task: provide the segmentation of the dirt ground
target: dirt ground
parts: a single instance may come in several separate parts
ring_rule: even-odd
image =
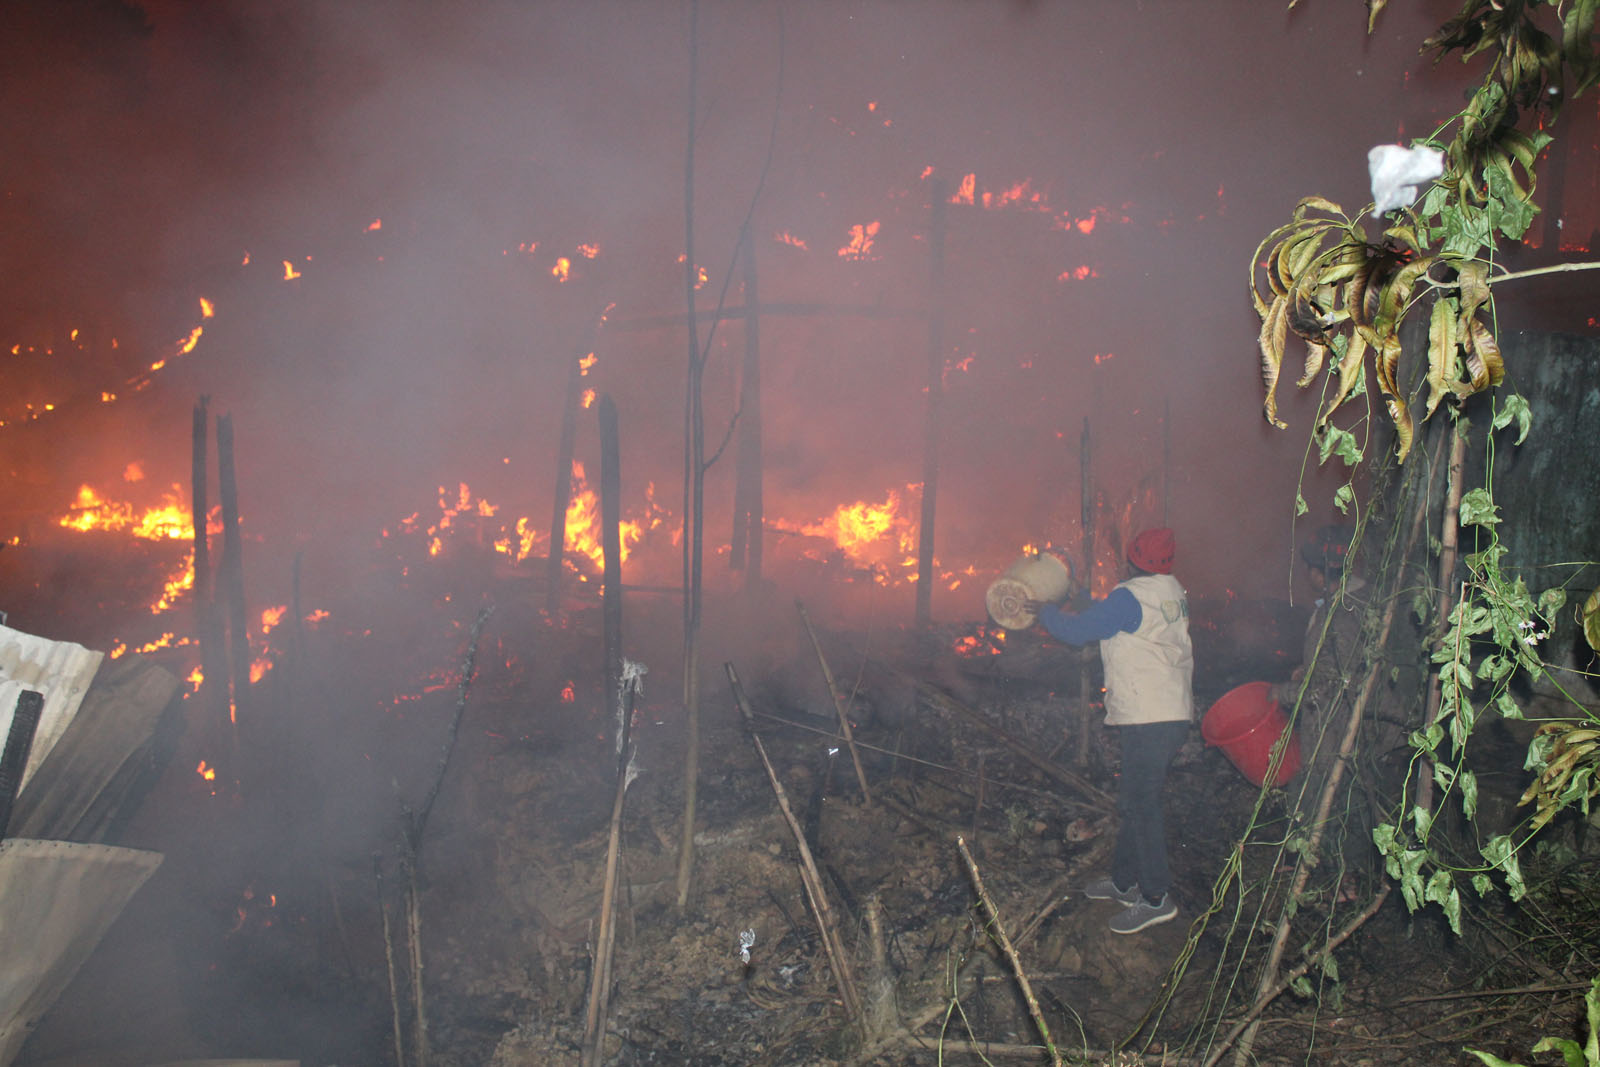
[[[1201,1062],[1221,1004],[1248,1002],[1261,952],[1240,960],[1223,934],[1264,922],[1254,893],[1212,892],[1219,874],[1240,851],[1246,886],[1264,885],[1271,854],[1238,846],[1259,792],[1195,731],[1171,771],[1167,809],[1179,920],[1127,937],[1106,928],[1118,905],[1082,899],[1080,887],[1106,869],[1115,834],[1116,744],[1094,708],[1081,755],[1080,669],[1098,693],[1097,662],[1030,634],[1000,639],[984,625],[946,625],[931,633],[836,628],[818,611],[819,638],[848,704],[871,802],[865,802],[805,630],[784,606],[737,618],[706,637],[695,868],[687,908],[675,903],[686,736],[674,641],[635,642],[651,671],[634,715],[639,774],[627,791],[620,848],[621,887],[603,1061],[609,1064],[786,1065],[1047,1062],[1015,972],[990,935],[957,839],[966,842],[1056,1045],[1076,1062]],[[322,634],[297,670],[278,669],[256,696],[259,713],[244,742],[259,762],[231,793],[189,771],[215,735],[196,722],[125,843],[164,849],[169,859],[29,1043],[23,1065],[145,1064],[205,1056],[278,1056],[320,1066],[420,1062],[408,946],[419,942],[428,1063],[441,1067],[518,1067],[579,1062],[607,851],[616,772],[593,601],[546,616],[524,590],[501,589],[464,698],[458,675],[472,614],[447,595],[429,613],[366,604],[373,627]],[[1462,1005],[1416,998],[1466,989],[1484,968],[1433,916],[1410,917],[1391,899],[1321,973],[1310,999],[1286,993],[1265,1012],[1252,1050],[1259,1063],[1464,1063]],[[735,661],[755,713],[754,726],[820,871],[864,1012],[852,1025],[801,882],[798,843],[736,706],[722,663]],[[1199,619],[1201,709],[1233,684],[1287,670],[1254,610],[1247,620]],[[1354,857],[1345,888],[1305,910],[1306,939],[1347,920],[1378,882]],[[1078,789],[916,687],[918,681],[958,701],[1038,758],[1086,783]],[[433,780],[441,786],[416,848],[414,882],[397,846]],[[677,605],[664,601],[629,614],[633,634],[672,634]],[[1502,1055],[1527,1049],[1530,1031],[1502,1033]],[[1284,819],[1284,799],[1268,797],[1257,824]],[[414,884],[419,908],[409,924],[405,891]],[[413,682],[396,693],[397,662]]]

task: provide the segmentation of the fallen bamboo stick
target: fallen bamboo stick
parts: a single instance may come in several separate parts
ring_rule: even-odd
[[[392,1011],[393,1035],[397,1067],[405,1067],[406,1061],[393,936],[387,904],[384,895],[380,855],[373,853],[373,866],[382,924],[387,970],[388,985]]]
[[[980,873],[964,839],[958,835],[956,845],[965,863],[979,898],[989,916],[989,926],[1008,961],[1036,1026],[1050,1055],[1053,1067],[1062,1067],[1062,1060],[1015,949],[1002,924],[996,906],[986,891]]]
[[[869,807],[873,801],[849,721],[848,711],[836,685],[835,680],[803,603],[797,599],[796,606],[803,622],[822,670],[829,694],[835,709],[846,745],[850,753],[865,805]]]
[[[1213,1067],[1242,1032],[1249,1029],[1253,1032],[1258,1016],[1267,1006],[1314,966],[1318,965],[1351,936],[1382,907],[1392,889],[1392,883],[1386,882],[1380,892],[1337,934],[1328,940],[1325,945],[1286,973],[1269,989],[1260,994],[1250,1009],[1221,1040],[1204,1061],[1201,1067]]]
[[[799,821],[794,814],[782,785],[753,726],[753,713],[733,665],[730,661],[725,668],[735,700],[755,749],[767,773],[781,811],[792,832],[800,858],[802,883],[819,930],[824,948],[850,1022],[864,1034],[865,1023],[861,1003],[822,882]]]

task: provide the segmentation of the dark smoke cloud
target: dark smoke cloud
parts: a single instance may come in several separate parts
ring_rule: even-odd
[[[164,484],[185,472],[189,405],[202,392],[235,418],[248,509],[258,534],[271,540],[382,528],[460,480],[543,522],[565,368],[595,311],[613,302],[615,320],[680,311],[687,4],[219,2],[75,0],[6,6],[3,141],[5,327],[21,341],[81,326],[142,366],[188,331],[201,295],[219,309],[201,344],[138,397],[72,423],[107,453],[141,452]],[[764,298],[918,308],[926,297],[928,181],[924,174],[998,193],[1027,179],[1050,211],[951,209],[946,304],[950,372],[939,536],[946,565],[999,568],[1024,541],[1075,541],[1078,428],[1093,417],[1097,475],[1114,511],[1160,481],[1163,412],[1171,410],[1172,502],[1194,582],[1280,592],[1286,578],[1258,561],[1286,557],[1301,439],[1263,426],[1244,271],[1253,245],[1308,192],[1362,204],[1368,146],[1423,133],[1459,99],[1415,52],[1435,13],[1391,10],[1367,39],[1360,5],[996,4],[701,4],[696,257],[710,274],[700,304],[714,304],[776,127],[775,152],[754,214]],[[768,319],[765,330],[770,510],[797,520],[919,480],[926,334],[916,320]],[[684,344],[679,331],[607,332],[593,381],[615,395],[623,415],[628,491],[677,504]],[[715,438],[735,396],[742,326],[720,326],[706,393]],[[881,221],[875,261],[842,263],[850,226]],[[723,538],[732,463],[711,473],[712,539]],[[82,376],[61,360],[28,372],[68,383]],[[562,287],[548,275],[556,255],[573,257],[575,279]],[[1322,511],[1335,483],[1314,478],[1306,496]],[[808,242],[806,253],[767,239],[784,231]],[[1310,405],[1285,401],[1300,434]],[[580,450],[594,465],[593,431],[585,421]],[[1091,234],[1051,224],[1095,217]]]

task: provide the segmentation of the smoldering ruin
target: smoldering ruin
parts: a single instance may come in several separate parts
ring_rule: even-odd
[[[1028,625],[1006,629],[985,594],[1021,562],[1059,560],[1061,595],[1105,597],[1135,533],[1170,526],[1178,538],[1199,713],[1247,682],[1287,683],[1297,670],[1317,592],[1301,551],[1309,531],[1355,517],[1334,502],[1349,477],[1305,440],[1318,400],[1284,387],[1280,409],[1298,437],[1262,420],[1259,321],[1245,295],[1252,249],[1312,193],[1356,209],[1370,199],[1366,152],[1427,135],[1460,107],[1474,73],[1417,48],[1455,5],[1391,9],[1369,34],[1363,4],[38,1],[0,11],[0,683],[44,661],[71,699],[50,696],[2,846],[21,870],[48,863],[58,883],[0,876],[0,930],[48,926],[44,898],[121,872],[58,962],[14,967],[27,990],[0,1029],[6,1063],[744,1064],[1407,1062],[1477,1044],[1520,1056],[1528,999],[1454,1026],[1434,1010],[1478,981],[1542,996],[1562,1020],[1599,964],[1572,949],[1457,936],[1435,915],[1412,913],[1354,829],[1331,836],[1318,877],[1289,887],[1305,846],[1293,789],[1261,789],[1195,729],[1168,779],[1178,921],[1118,938],[1105,930],[1113,905],[1083,899],[1116,837],[1117,742],[1104,725],[1101,661]],[[1529,354],[1520,388],[1570,409],[1510,469],[1541,473],[1516,507],[1546,510],[1567,533],[1510,542],[1527,573],[1594,554],[1581,486],[1544,487],[1581,436],[1594,287],[1573,273],[1498,307],[1503,348]],[[1444,525],[1448,434],[1441,416],[1399,474],[1378,464],[1354,476],[1378,506],[1362,563],[1398,604],[1389,557],[1415,578]],[[1589,258],[1600,219],[1592,96],[1564,113],[1540,192],[1555,198],[1512,251],[1514,269]],[[1350,789],[1364,818],[1408,775],[1402,725],[1427,689],[1426,620],[1387,624],[1371,717],[1400,737]],[[1514,820],[1522,726],[1506,723],[1480,774],[1486,811]],[[1597,860],[1579,819],[1569,867],[1550,884],[1587,885]],[[1283,901],[1305,954],[1262,964]],[[1221,912],[1255,941],[1206,931]],[[1566,630],[1561,658],[1592,670]]]

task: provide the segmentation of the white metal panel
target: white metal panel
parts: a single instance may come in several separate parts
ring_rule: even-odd
[[[63,991],[129,901],[163,860],[160,853],[101,845],[18,838],[0,842],[0,958],[0,1067],[11,1063],[33,1027]]]
[[[21,780],[21,788],[25,789],[29,778],[75,716],[104,656],[75,643],[48,640],[0,625],[0,748],[8,736],[18,697],[26,689],[38,690],[45,695],[41,718]]]

